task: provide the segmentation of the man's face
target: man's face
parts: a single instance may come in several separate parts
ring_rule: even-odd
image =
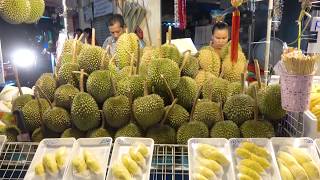
[[[119,22],[114,23],[112,26],[109,26],[109,30],[112,36],[116,39],[118,39],[123,32],[123,28],[121,27]]]
[[[220,29],[222,30],[216,29],[218,30],[215,30],[212,36],[213,47],[217,49],[221,49],[226,43],[227,45],[228,39],[228,30],[226,29]]]

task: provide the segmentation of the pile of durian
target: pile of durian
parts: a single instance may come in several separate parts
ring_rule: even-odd
[[[157,47],[146,47],[140,50],[137,36],[132,33],[125,33],[118,38],[115,56],[108,55],[106,50],[92,44],[84,44],[80,42],[80,38],[66,41],[55,73],[45,73],[36,82],[35,95],[40,98],[35,99],[29,95],[23,95],[14,100],[13,110],[20,109],[23,113],[26,127],[32,135],[32,141],[39,141],[44,138],[57,137],[73,137],[77,138],[90,137],[147,137],[155,139],[155,143],[166,144],[186,144],[189,138],[204,138],[211,137],[215,138],[264,137],[274,137],[274,128],[271,122],[276,122],[284,116],[286,112],[281,108],[280,85],[267,86],[260,81],[250,84],[247,89],[244,85],[244,77],[240,76],[246,71],[247,60],[240,49],[237,63],[233,64],[230,58],[230,47],[228,43],[219,56],[212,47],[203,47],[196,56],[192,56],[188,51],[181,55],[176,47],[168,41],[164,44]],[[257,104],[254,100],[255,88],[257,92]],[[254,109],[258,109],[254,119]]]
[[[30,24],[35,23],[40,19],[43,14],[45,10],[45,1],[43,0],[1,0],[0,3],[0,17],[7,22],[11,24],[18,24],[25,23]]]

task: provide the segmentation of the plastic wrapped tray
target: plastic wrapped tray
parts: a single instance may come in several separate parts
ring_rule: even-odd
[[[7,139],[8,138],[4,135],[0,135],[0,151],[1,153],[3,148],[5,143],[6,143]]]
[[[319,155],[320,153],[320,139],[318,138],[314,140],[314,144],[318,152]]]
[[[310,138],[306,137],[296,138],[286,138],[274,137],[276,138],[271,138],[271,141],[276,155],[281,147],[287,146],[291,146],[300,148],[305,150],[311,157],[316,164],[320,167],[320,161],[318,153],[316,148],[315,143],[319,142],[320,141],[315,141],[315,142]]]
[[[62,170],[61,169],[57,175],[58,176],[46,176],[46,180],[61,180],[66,172],[67,167],[70,162],[71,158],[71,153],[72,155],[75,147],[76,138],[53,138],[51,139],[45,139],[41,141],[37,149],[34,157],[31,163],[24,179],[27,180],[41,180],[41,178],[35,175],[34,169],[37,163],[41,161],[43,157],[46,153],[54,153],[58,148],[62,147],[66,147],[67,153],[66,157],[65,166]]]
[[[226,156],[230,163],[227,167],[224,167],[224,173],[222,177],[222,180],[231,180],[235,178],[234,172],[233,170],[233,166],[230,148],[228,140],[223,138],[192,138],[188,140],[188,154],[189,170],[189,174],[190,180],[195,171],[196,159],[197,154],[196,149],[199,144],[207,144],[213,146]]]
[[[154,146],[154,140],[149,138],[134,138],[124,137],[120,137],[115,140],[115,142],[113,148],[111,159],[109,164],[109,168],[106,180],[117,180],[113,176],[111,169],[111,168],[113,164],[121,162],[121,158],[123,154],[129,153],[129,151],[130,147],[136,145],[140,143],[145,144],[149,151],[149,156],[146,160],[146,167],[141,176],[139,177],[133,177],[132,180],[149,180],[150,176],[150,173],[152,158]]]
[[[91,179],[100,180],[104,180],[106,176],[107,169],[110,152],[112,144],[112,138],[108,137],[103,137],[101,138],[81,138],[76,141],[75,146],[74,153],[72,153],[72,160],[76,155],[83,154],[84,149],[85,150],[89,150],[88,151],[93,154],[98,161],[102,170],[101,173],[97,174],[89,172],[87,177],[83,177],[75,175],[73,170],[72,163],[70,163],[67,169],[67,173],[65,175],[63,179],[70,180]]]
[[[265,175],[261,175],[262,179],[265,180],[276,180],[281,179],[278,167],[274,153],[274,151],[271,143],[269,139],[263,138],[233,138],[229,140],[229,142],[231,149],[233,164],[235,175],[237,180],[238,169],[237,171],[236,167],[237,165],[241,159],[237,157],[237,156],[235,153],[236,148],[238,148],[239,147],[241,143],[246,141],[248,142],[252,142],[261,147],[262,147],[266,148],[270,155],[270,157],[269,161],[271,165],[271,168],[267,169]]]

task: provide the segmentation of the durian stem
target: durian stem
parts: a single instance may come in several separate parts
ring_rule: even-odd
[[[193,101],[192,110],[191,110],[189,122],[191,122],[193,118],[196,106],[202,90],[203,86],[201,85],[198,90],[196,95]]]
[[[109,62],[109,66],[112,64],[116,56],[116,52],[111,58]]]
[[[184,54],[184,58],[181,65],[180,69],[180,73],[181,75],[182,71],[186,64],[191,53],[190,49],[189,51],[188,49]]]
[[[253,97],[254,95],[254,120],[258,120],[259,113],[258,106],[258,102],[257,91],[256,86],[253,86],[254,90]]]
[[[173,27],[169,26],[168,31],[168,43],[171,44],[172,36],[172,28]]]
[[[140,52],[140,48],[139,41],[136,43],[138,43],[137,54],[136,70],[136,74],[139,74],[140,60],[141,62]]]
[[[79,36],[77,35],[79,34],[76,34],[74,40],[77,41]]]
[[[35,98],[36,98],[39,109],[39,113],[41,125],[42,128],[44,125],[43,120],[42,107],[39,96],[39,92],[37,91],[36,90]]]
[[[260,69],[259,65],[258,60],[255,59],[254,61],[255,67],[255,71],[256,77],[258,84],[258,89],[261,89],[262,85],[261,84],[261,78]]]
[[[148,89],[147,81],[144,81],[144,85],[143,83],[144,87],[144,96],[147,96],[149,94]]]
[[[102,118],[102,120],[100,128],[104,128],[106,119],[104,112],[101,110],[99,110]]]
[[[76,54],[77,48],[77,40],[74,40],[73,44],[73,48],[71,49],[73,50],[72,53],[72,63],[76,63],[77,59],[77,52]]]
[[[223,66],[221,66],[221,71],[219,76],[221,79],[224,75],[224,71],[225,71]]]
[[[83,92],[84,92],[84,69],[81,69],[80,74],[80,91]]]
[[[96,44],[95,40],[96,36],[95,28],[92,28],[92,37],[91,42],[92,46],[95,46],[95,42]]]
[[[172,91],[169,86],[167,81],[163,74],[160,74],[160,76],[163,80],[165,84],[171,99],[171,102],[175,101],[174,100],[174,95]]]
[[[169,34],[170,33],[166,32],[166,44],[170,44],[169,41],[170,37],[169,39]]]
[[[157,47],[160,48],[162,44],[161,37],[161,31],[159,30],[157,34],[157,44],[158,42]]]
[[[73,74],[81,74],[81,71],[72,71]],[[84,72],[83,71],[83,75],[87,77],[90,75],[88,74]]]
[[[241,73],[241,93],[244,94],[245,92],[245,86],[244,73]]]
[[[177,103],[178,99],[174,99],[174,100],[170,106],[165,113],[163,118],[160,123],[161,126],[163,126],[166,120],[173,109],[174,105]]]
[[[103,54],[100,65],[100,66],[101,71],[104,65],[104,60],[106,57],[106,52],[103,52]]]
[[[84,33],[83,32],[77,40],[79,41],[83,41],[82,40],[84,36]]]
[[[85,39],[84,42],[85,40],[84,44],[88,44],[86,37]]]
[[[18,71],[16,66],[14,65],[13,64],[13,69],[15,78],[16,80],[16,84],[18,88],[20,96],[24,95],[23,94],[23,93],[20,82],[19,77]]]
[[[110,51],[111,45],[109,43],[106,47],[106,52],[110,55],[111,54]]]
[[[117,92],[117,91],[114,79],[111,77],[110,76],[110,80],[113,92],[114,96],[116,96]]]
[[[223,111],[222,101],[220,99],[219,105],[219,109],[222,122],[223,121],[225,121]]]
[[[133,76],[135,74],[134,65],[134,54],[131,54],[131,58],[130,65],[131,69],[130,67],[130,76]]]
[[[53,106],[51,102],[48,97],[39,86],[35,86],[35,89],[37,89],[37,93],[39,93],[40,92],[44,97],[49,104],[51,109],[53,108]]]
[[[211,102],[212,101],[213,93],[212,95],[213,89],[213,87],[210,83],[209,88],[209,94],[208,98]],[[220,96],[218,96],[220,101],[221,101]],[[206,82],[209,83],[211,82]],[[212,83],[214,83],[213,81]]]
[[[248,73],[247,72],[248,62],[246,62],[243,70],[245,80],[247,80],[247,75]]]

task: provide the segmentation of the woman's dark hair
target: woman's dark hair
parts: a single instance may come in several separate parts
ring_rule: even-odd
[[[108,22],[108,26],[112,26],[116,23],[119,23],[121,28],[124,28],[125,23],[124,20],[123,16],[119,14],[114,14],[109,18]]]
[[[228,30],[229,26],[226,22],[220,21],[216,23],[215,23],[212,29],[212,34],[213,34],[215,30],[224,30],[224,29]]]

